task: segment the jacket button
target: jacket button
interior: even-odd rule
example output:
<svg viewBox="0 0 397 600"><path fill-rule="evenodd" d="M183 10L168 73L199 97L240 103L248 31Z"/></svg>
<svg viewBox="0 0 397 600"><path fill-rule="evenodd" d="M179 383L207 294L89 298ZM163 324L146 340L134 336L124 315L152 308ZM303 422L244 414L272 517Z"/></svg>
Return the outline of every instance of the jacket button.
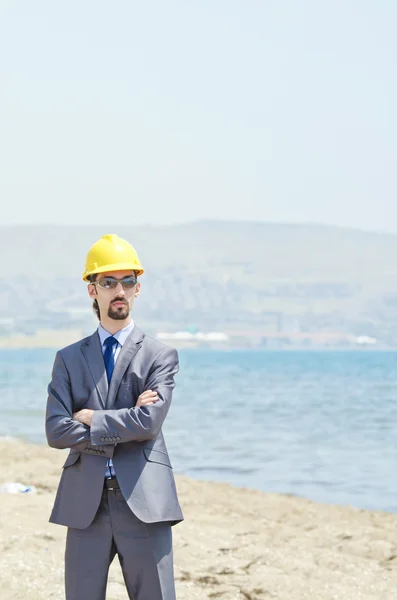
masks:
<svg viewBox="0 0 397 600"><path fill-rule="evenodd" d="M105 438L103 437L102 436L101 441L105 441Z"/></svg>
<svg viewBox="0 0 397 600"><path fill-rule="evenodd" d="M117 436L116 441L120 441L121 439L121 437L119 436Z"/></svg>

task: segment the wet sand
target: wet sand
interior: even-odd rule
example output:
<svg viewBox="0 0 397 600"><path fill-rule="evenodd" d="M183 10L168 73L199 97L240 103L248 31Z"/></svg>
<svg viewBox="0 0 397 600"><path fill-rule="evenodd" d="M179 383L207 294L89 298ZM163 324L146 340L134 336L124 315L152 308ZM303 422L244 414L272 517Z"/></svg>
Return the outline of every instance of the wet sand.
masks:
<svg viewBox="0 0 397 600"><path fill-rule="evenodd" d="M177 486L186 521L174 528L175 568L178 600L202 600L218 598L222 600L266 600L272 598L287 600L397 600L397 515L315 503L292 496L267 493L217 483L197 481L177 475ZM63 554L66 529L47 523L66 452L10 441L0 441L0 483L16 481L38 487L38 494L0 494L0 598L6 600L63 600ZM110 568L107 600L127 600L117 556Z"/></svg>

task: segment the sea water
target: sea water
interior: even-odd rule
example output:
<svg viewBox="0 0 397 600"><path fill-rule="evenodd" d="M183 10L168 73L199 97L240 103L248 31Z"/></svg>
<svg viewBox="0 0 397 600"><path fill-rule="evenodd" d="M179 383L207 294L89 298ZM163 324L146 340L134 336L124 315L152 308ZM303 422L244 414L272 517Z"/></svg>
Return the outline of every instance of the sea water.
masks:
<svg viewBox="0 0 397 600"><path fill-rule="evenodd" d="M196 478L229 482L235 485L270 491L289 493L328 503L337 503L397 512L397 353L373 351L331 351L179 350L180 362L171 408L163 428L174 471ZM36 443L45 443L44 422L47 386L51 376L54 350L0 350L0 436L21 438Z"/></svg>

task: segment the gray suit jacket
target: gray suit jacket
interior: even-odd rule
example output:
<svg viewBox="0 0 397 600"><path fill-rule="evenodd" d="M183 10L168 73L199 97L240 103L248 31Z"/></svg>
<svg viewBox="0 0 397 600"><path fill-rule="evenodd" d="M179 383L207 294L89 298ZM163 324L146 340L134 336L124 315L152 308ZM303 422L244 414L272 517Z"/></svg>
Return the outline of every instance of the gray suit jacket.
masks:
<svg viewBox="0 0 397 600"><path fill-rule="evenodd" d="M46 418L46 432L48 444L57 449L71 448L65 462L50 522L83 529L91 524L98 508L102 495L107 458L112 458L122 493L131 509L140 520L148 523L166 521L174 524L184 519L178 501L173 472L161 428L170 406L175 375L178 370L178 352L147 336L135 327L120 350L109 387L98 332L57 352L48 391ZM159 399L154 405L135 408L139 394L148 389L157 391ZM71 414L83 408L94 409L91 428L72 419Z"/></svg>

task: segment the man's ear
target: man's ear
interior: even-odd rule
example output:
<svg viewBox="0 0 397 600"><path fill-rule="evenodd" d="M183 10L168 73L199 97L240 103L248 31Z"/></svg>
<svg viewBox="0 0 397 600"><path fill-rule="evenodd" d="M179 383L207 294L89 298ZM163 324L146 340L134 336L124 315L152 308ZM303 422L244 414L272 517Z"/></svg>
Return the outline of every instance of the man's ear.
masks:
<svg viewBox="0 0 397 600"><path fill-rule="evenodd" d="M135 298L139 296L140 292L140 283L138 283L136 287L135 294L134 293Z"/></svg>
<svg viewBox="0 0 397 600"><path fill-rule="evenodd" d="M89 283L87 287L88 293L91 298L95 298L97 295L97 293L96 286L91 283Z"/></svg>

